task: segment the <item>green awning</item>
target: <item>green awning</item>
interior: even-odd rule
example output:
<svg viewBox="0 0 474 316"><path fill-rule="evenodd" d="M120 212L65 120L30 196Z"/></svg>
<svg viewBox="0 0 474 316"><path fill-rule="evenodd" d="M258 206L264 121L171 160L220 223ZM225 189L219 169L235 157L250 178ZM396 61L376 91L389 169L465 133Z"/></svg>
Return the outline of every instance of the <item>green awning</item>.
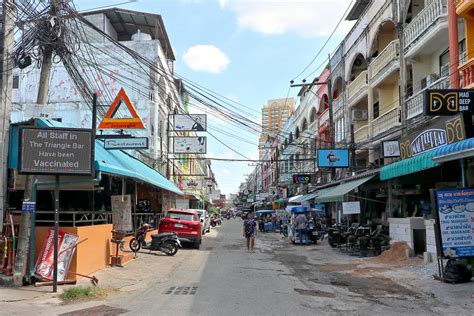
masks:
<svg viewBox="0 0 474 316"><path fill-rule="evenodd" d="M414 173L439 166L440 164L433 161L433 158L436 154L437 150L431 150L413 157L402 160L383 167L380 170L380 180L386 180L410 174Z"/></svg>
<svg viewBox="0 0 474 316"><path fill-rule="evenodd" d="M373 178L375 175L370 176L342 183L334 187L329 188L325 189L319 191L319 196L315 199L315 203L336 202L343 201L344 195L348 193L366 182Z"/></svg>

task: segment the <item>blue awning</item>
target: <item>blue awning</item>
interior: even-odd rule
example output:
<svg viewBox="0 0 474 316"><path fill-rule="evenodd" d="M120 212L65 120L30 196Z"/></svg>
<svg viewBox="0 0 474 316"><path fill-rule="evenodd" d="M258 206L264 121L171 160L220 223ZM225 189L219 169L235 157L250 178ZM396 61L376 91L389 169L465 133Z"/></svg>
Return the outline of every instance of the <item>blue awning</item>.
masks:
<svg viewBox="0 0 474 316"><path fill-rule="evenodd" d="M432 149L432 150L425 152L414 157L408 158L385 166L380 169L380 180L386 180L410 174L418 172L439 166L440 164L432 160L436 153L436 149Z"/></svg>
<svg viewBox="0 0 474 316"><path fill-rule="evenodd" d="M444 162L461 159L465 158L474 157L474 138L469 138L452 144L446 145L435 150L433 160L436 162Z"/></svg>
<svg viewBox="0 0 474 316"><path fill-rule="evenodd" d="M104 173L128 177L138 180L180 195L184 195L172 182L167 179L156 170L150 167L144 163L125 152L121 150L105 150L103 141L96 139L95 146L95 169ZM14 169L18 167L18 152L19 146L18 127L14 126L11 130L10 146L9 167ZM43 120L37 119L37 125L41 127L69 127L59 122L51 120Z"/></svg>

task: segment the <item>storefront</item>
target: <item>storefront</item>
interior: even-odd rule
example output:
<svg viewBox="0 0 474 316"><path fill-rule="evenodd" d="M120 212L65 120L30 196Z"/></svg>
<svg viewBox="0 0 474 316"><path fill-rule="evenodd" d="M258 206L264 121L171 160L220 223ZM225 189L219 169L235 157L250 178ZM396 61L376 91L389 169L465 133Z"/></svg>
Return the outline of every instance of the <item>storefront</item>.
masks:
<svg viewBox="0 0 474 316"><path fill-rule="evenodd" d="M175 206L176 196L182 195L181 191L171 182L154 169L125 152L120 150L105 150L102 140L95 140L95 177L74 176L61 176L60 181L59 219L60 231L77 234L82 242L78 245L71 264L70 272L89 274L108 265L116 245L111 243L112 233L116 219L113 218L113 196L120 196L129 201L129 207L125 210L129 223L127 230L131 231L146 221L157 229L160 219L166 211ZM54 187L53 176L36 176L32 188L32 200L36 202L36 211L33 220L32 239L35 251L30 264L30 271L43 244L45 236L54 223L54 202L51 194ZM14 212L21 214L24 191L27 185L26 176L17 174L18 163L19 125L12 125L11 130L8 166L10 170L8 206ZM33 124L39 127L65 127L60 122L45 120L36 120ZM122 264L133 258L131 253L119 251ZM68 278L75 279L72 273Z"/></svg>

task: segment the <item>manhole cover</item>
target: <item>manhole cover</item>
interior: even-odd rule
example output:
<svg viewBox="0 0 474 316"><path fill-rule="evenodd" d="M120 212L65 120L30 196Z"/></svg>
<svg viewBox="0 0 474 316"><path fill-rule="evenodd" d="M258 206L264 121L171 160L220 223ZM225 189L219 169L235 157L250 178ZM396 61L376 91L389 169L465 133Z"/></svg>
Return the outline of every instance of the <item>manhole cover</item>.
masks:
<svg viewBox="0 0 474 316"><path fill-rule="evenodd" d="M128 312L128 310L105 305L101 305L93 307L92 307L61 314L58 315L63 316L80 316L84 315L105 316L111 316L123 314L127 312Z"/></svg>
<svg viewBox="0 0 474 316"><path fill-rule="evenodd" d="M183 287L171 287L163 294L185 295L195 295L198 288L197 286L185 286Z"/></svg>

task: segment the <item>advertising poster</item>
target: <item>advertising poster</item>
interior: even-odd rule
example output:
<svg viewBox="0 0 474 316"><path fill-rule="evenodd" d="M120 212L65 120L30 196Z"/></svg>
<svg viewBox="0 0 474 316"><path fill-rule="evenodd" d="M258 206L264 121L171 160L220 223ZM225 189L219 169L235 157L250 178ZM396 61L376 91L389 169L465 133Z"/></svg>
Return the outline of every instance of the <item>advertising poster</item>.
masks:
<svg viewBox="0 0 474 316"><path fill-rule="evenodd" d="M131 195L116 195L111 197L112 216L113 224L113 229L119 231L132 231L131 204Z"/></svg>
<svg viewBox="0 0 474 316"><path fill-rule="evenodd" d="M58 281L63 281L66 279L71 261L75 251L74 245L78 242L79 237L78 235L59 231L58 234ZM44 242L40 253L39 254L35 269L35 274L46 280L53 280L54 260L54 229L50 228Z"/></svg>
<svg viewBox="0 0 474 316"><path fill-rule="evenodd" d="M349 165L349 151L346 149L318 149L318 167L341 168L347 168Z"/></svg>
<svg viewBox="0 0 474 316"><path fill-rule="evenodd" d="M207 127L207 114L174 114L174 121L175 131L206 131Z"/></svg>
<svg viewBox="0 0 474 316"><path fill-rule="evenodd" d="M474 188L466 188L468 189L445 190L436 190L437 209L437 213L439 221L439 229L442 252L443 257L474 257Z"/></svg>
<svg viewBox="0 0 474 316"><path fill-rule="evenodd" d="M360 214L360 201L357 201L353 202L343 202L343 214L345 215Z"/></svg>

